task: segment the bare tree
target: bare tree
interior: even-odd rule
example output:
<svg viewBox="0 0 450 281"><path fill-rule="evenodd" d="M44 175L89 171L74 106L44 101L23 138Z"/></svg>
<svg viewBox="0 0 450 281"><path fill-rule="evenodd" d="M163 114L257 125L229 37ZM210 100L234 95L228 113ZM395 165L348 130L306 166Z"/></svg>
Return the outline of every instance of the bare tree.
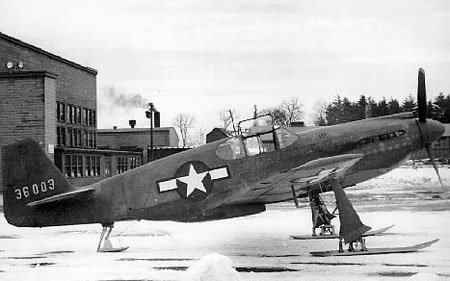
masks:
<svg viewBox="0 0 450 281"><path fill-rule="evenodd" d="M285 112L286 118L286 126L290 126L292 122L299 121L304 117L303 107L303 103L300 101L298 97L292 97L286 100L283 100L280 106L280 109Z"/></svg>
<svg viewBox="0 0 450 281"><path fill-rule="evenodd" d="M235 109L229 109L231 110L224 109L219 112L219 117L222 122L223 126L222 128L223 128L227 130L230 125L232 125L233 119L239 118L239 117Z"/></svg>
<svg viewBox="0 0 450 281"><path fill-rule="evenodd" d="M327 114L327 110L328 104L323 100L317 100L313 107L313 111L311 115L311 119L312 119L315 125L320 126L325 126L327 123L326 118Z"/></svg>
<svg viewBox="0 0 450 281"><path fill-rule="evenodd" d="M202 126L203 127L198 128L197 132L195 132L194 136L195 136L193 140L191 141L192 145L192 146L196 147L202 145L206 143L206 132L205 134L206 129Z"/></svg>
<svg viewBox="0 0 450 281"><path fill-rule="evenodd" d="M188 134L188 130L193 127L194 122L195 124L195 119L192 115L185 113L179 113L175 118L173 122L173 125L180 130L180 135L181 133L183 147L186 147Z"/></svg>
<svg viewBox="0 0 450 281"><path fill-rule="evenodd" d="M268 120L268 121L273 123L273 125L291 126L292 122L299 121L303 118L304 113L303 110L303 105L297 97L292 97L287 100L283 100L281 104L278 106L261 110L260 114L267 114L272 117L272 121Z"/></svg>

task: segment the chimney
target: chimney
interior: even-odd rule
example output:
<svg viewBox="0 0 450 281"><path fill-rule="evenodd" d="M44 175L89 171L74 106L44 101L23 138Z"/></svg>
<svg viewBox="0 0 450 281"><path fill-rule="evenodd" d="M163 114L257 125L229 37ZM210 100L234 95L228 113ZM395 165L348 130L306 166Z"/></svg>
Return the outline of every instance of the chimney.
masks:
<svg viewBox="0 0 450 281"><path fill-rule="evenodd" d="M129 124L131 128L135 128L136 122L136 120L129 120Z"/></svg>
<svg viewBox="0 0 450 281"><path fill-rule="evenodd" d="M160 126L160 113L159 111L155 111L154 114L154 124L155 128L159 128Z"/></svg>

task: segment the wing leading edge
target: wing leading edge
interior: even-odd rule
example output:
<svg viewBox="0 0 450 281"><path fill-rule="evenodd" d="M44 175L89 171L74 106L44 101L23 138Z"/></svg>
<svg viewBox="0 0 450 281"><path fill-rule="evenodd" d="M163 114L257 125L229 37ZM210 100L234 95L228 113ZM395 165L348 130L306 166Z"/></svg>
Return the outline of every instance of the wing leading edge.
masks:
<svg viewBox="0 0 450 281"><path fill-rule="evenodd" d="M287 200L292 198L292 186L298 194L304 194L309 192L311 188L334 179L338 179L344 177L346 172L358 162L363 156L362 154L346 154L342 155L317 159L306 163L302 165L275 175L270 179L263 182L267 187L263 189L261 184L258 184L255 190L259 191L259 197L263 202L267 203ZM271 184L267 184L270 180Z"/></svg>

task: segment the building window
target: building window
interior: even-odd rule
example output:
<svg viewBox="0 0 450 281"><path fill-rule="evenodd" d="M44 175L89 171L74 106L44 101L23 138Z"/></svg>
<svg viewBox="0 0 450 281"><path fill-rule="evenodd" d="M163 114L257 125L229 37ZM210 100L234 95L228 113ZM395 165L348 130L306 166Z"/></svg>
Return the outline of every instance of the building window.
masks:
<svg viewBox="0 0 450 281"><path fill-rule="evenodd" d="M81 108L79 107L75 107L75 122L73 123L80 125L81 125L82 119Z"/></svg>
<svg viewBox="0 0 450 281"><path fill-rule="evenodd" d="M57 127L57 142L59 146L66 146L66 128L64 127Z"/></svg>
<svg viewBox="0 0 450 281"><path fill-rule="evenodd" d="M96 135L95 131L91 131L90 134L91 134L90 139L91 140L90 144L92 148L95 148L96 146Z"/></svg>
<svg viewBox="0 0 450 281"><path fill-rule="evenodd" d="M91 127L95 127L96 125L96 114L95 110L85 109L83 109L83 125Z"/></svg>
<svg viewBox="0 0 450 281"><path fill-rule="evenodd" d="M73 113L72 108L74 108L70 105L67 105L67 122L71 124L73 123Z"/></svg>
<svg viewBox="0 0 450 281"><path fill-rule="evenodd" d="M73 147L73 136L72 138L73 134L72 133L73 129L71 128L67 128L68 145L69 147Z"/></svg>
<svg viewBox="0 0 450 281"><path fill-rule="evenodd" d="M111 177L112 175L112 161L111 157L105 157L105 177Z"/></svg>
<svg viewBox="0 0 450 281"><path fill-rule="evenodd" d="M128 170L127 159L127 157L118 157L117 162L117 173L120 174Z"/></svg>
<svg viewBox="0 0 450 281"><path fill-rule="evenodd" d="M83 147L87 148L88 146L89 148L88 143L88 137L89 135L87 130L83 130Z"/></svg>
<svg viewBox="0 0 450 281"><path fill-rule="evenodd" d="M82 130L80 129L72 128L68 128L67 130L67 134L69 141L69 147L82 147L82 140L83 142L82 135Z"/></svg>
<svg viewBox="0 0 450 281"><path fill-rule="evenodd" d="M82 112L83 125L86 126L88 126L88 109L83 109Z"/></svg>
<svg viewBox="0 0 450 281"><path fill-rule="evenodd" d="M60 122L65 122L65 104L60 102L57 102L57 120Z"/></svg>
<svg viewBox="0 0 450 281"><path fill-rule="evenodd" d="M96 127L96 114L95 110L87 109L72 105L66 105L60 102L57 102L57 120L60 122L66 122L70 124L83 125L83 126Z"/></svg>
<svg viewBox="0 0 450 281"><path fill-rule="evenodd" d="M91 110L87 109L86 112L86 126L91 126L90 121L91 123Z"/></svg>
<svg viewBox="0 0 450 281"><path fill-rule="evenodd" d="M96 177L100 176L100 156L86 156L86 164L85 175L88 177Z"/></svg>
<svg viewBox="0 0 450 281"><path fill-rule="evenodd" d="M83 157L80 155L67 155L65 156L64 167L64 172L66 177L71 178L77 178L82 177L83 167Z"/></svg>
<svg viewBox="0 0 450 281"><path fill-rule="evenodd" d="M96 114L95 110L92 110L92 121L91 126L95 127L96 125Z"/></svg>
<svg viewBox="0 0 450 281"><path fill-rule="evenodd" d="M140 158L138 157L132 156L134 157L130 157L130 169L133 169L139 166L140 166Z"/></svg>
<svg viewBox="0 0 450 281"><path fill-rule="evenodd" d="M82 130L80 129L76 129L77 139L77 147L82 147Z"/></svg>

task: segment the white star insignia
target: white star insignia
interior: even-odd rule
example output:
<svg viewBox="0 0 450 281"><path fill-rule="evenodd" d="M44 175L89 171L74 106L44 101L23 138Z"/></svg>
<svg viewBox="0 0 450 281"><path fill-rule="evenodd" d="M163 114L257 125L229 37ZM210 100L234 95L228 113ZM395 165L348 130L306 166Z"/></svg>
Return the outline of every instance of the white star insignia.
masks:
<svg viewBox="0 0 450 281"><path fill-rule="evenodd" d="M197 172L195 168L192 164L190 164L189 173L187 176L181 177L177 179L187 185L186 197L189 197L195 189L197 189L205 193L207 192L204 185L202 181L209 172L208 171L200 173Z"/></svg>
<svg viewBox="0 0 450 281"><path fill-rule="evenodd" d="M191 162L189 165L189 171L188 175L166 180L158 182L158 190L160 193L174 190L178 189L177 181L183 182L187 185L186 192L186 197L189 197L196 189L206 194L208 192L203 182L206 176L209 174L211 181L228 178L229 176L228 171L226 167L222 167L199 173L198 172L195 167Z"/></svg>

